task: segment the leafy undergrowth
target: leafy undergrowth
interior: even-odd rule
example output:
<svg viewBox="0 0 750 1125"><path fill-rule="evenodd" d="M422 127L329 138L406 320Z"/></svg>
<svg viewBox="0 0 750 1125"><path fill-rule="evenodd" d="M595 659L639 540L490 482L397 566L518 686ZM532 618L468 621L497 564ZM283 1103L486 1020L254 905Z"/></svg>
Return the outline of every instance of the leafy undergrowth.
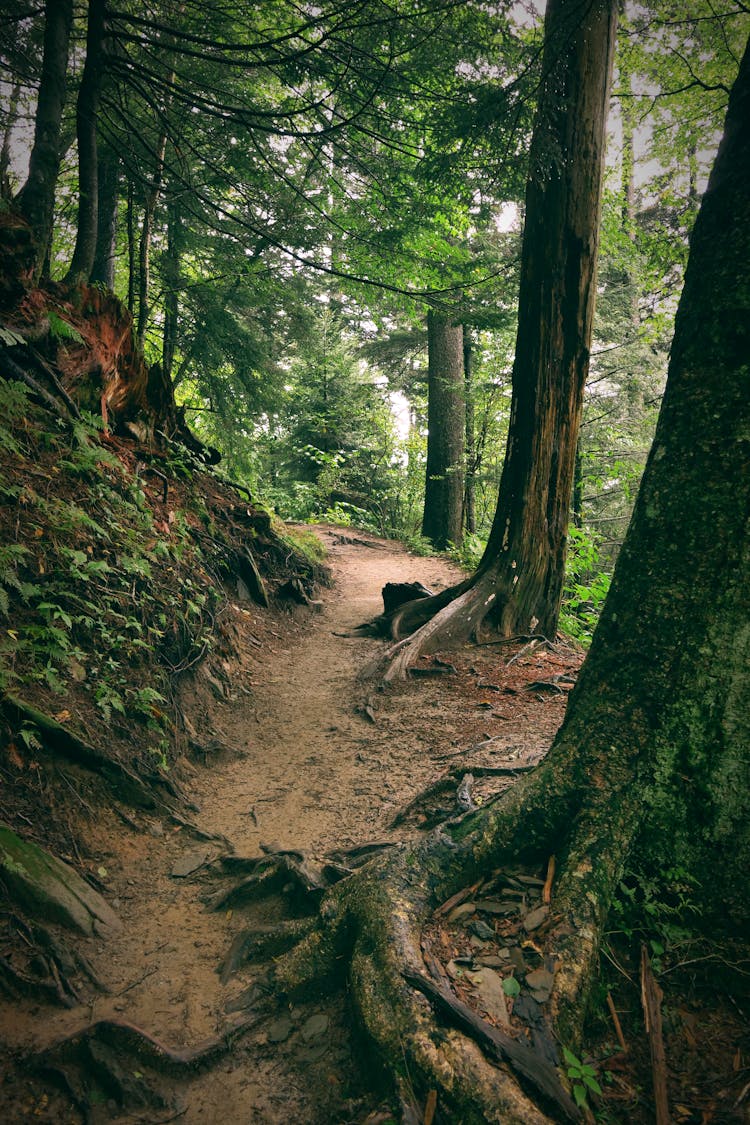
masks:
<svg viewBox="0 0 750 1125"><path fill-rule="evenodd" d="M77 740L133 773L148 786L177 795L172 766L187 744L174 697L179 679L219 649L229 602L266 602L291 589L302 601L325 576L324 569L273 528L271 518L242 492L172 443L162 452L99 433L92 419L64 421L34 403L23 383L0 381L0 684L2 699L0 770L4 781L0 818L20 829L40 822L40 805L51 811L53 789L60 789L60 749L14 700L20 700L53 719ZM78 780L63 772L63 781L79 790Z"/></svg>

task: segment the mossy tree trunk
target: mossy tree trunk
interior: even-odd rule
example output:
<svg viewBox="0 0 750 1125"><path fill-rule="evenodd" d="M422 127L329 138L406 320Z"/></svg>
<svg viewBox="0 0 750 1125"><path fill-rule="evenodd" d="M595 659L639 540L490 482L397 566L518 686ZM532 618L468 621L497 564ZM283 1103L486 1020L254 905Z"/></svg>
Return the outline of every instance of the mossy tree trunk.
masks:
<svg viewBox="0 0 750 1125"><path fill-rule="evenodd" d="M577 1047L603 929L614 891L629 858L651 880L678 864L696 880L696 898L712 937L720 926L746 934L750 911L746 890L750 847L750 394L750 43L730 99L726 130L693 233L661 414L632 521L617 563L612 588L561 729L544 763L493 803L434 833L411 849L393 851L330 892L322 904L320 929L277 962L278 982L291 993L316 974L340 966L344 950L351 959L351 993L369 1033L397 1074L404 1067L418 1093L438 1088L441 1107L463 1122L539 1123L548 1119L510 1073L488 1064L461 1034L438 1029L424 999L403 977L424 974L420 945L421 925L439 902L501 864L558 857L558 877L554 890L545 953L557 962L550 1010L560 1042Z"/></svg>
<svg viewBox="0 0 750 1125"><path fill-rule="evenodd" d="M568 523L584 387L588 371L594 306L607 118L617 16L617 0L595 0L583 6L578 0L550 0L546 19L542 87L532 142L522 255L518 326L509 432L497 507L485 554L469 587L464 583L436 599L424 599L401 612L392 630L395 640L430 622L397 653L390 675L401 674L421 653L465 641L484 625L502 636L538 632L555 635L563 588Z"/></svg>

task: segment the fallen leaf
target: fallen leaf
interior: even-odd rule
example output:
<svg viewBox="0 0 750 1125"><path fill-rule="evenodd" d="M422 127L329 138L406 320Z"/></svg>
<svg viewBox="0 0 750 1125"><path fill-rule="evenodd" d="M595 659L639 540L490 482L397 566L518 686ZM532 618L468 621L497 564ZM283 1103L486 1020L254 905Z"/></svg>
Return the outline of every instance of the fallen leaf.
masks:
<svg viewBox="0 0 750 1125"><path fill-rule="evenodd" d="M64 709L52 716L58 723L64 723L71 719L71 713L68 709Z"/></svg>

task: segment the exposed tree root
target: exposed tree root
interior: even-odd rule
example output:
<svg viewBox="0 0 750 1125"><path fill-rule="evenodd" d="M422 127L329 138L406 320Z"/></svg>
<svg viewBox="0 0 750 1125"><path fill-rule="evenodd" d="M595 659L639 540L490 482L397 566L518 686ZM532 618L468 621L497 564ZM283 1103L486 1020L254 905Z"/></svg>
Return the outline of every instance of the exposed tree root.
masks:
<svg viewBox="0 0 750 1125"><path fill-rule="evenodd" d="M51 1047L27 1058L28 1065L57 1081L67 1092L88 1119L91 1108L104 1096L126 1109L161 1108L172 1104L168 1089L159 1086L158 1077L184 1078L215 1064L224 1058L238 1038L258 1025L266 1016L255 1013L247 1016L222 1035L192 1048L174 1049L129 1022L114 1020L102 1020L88 1026ZM146 1068L151 1072L148 1077L143 1072Z"/></svg>
<svg viewBox="0 0 750 1125"><path fill-rule="evenodd" d="M501 864L513 863L519 857L545 865L550 852L567 855L545 930L546 955L556 962L555 986L548 1010L564 1045L578 1047L588 983L597 958L599 928L628 838L638 820L623 806L622 824L602 826L593 813L571 830L580 794L559 761L546 761L492 804L435 830L411 848L394 848L378 855L324 893L318 915L272 933L243 935L241 944L262 958L293 937L303 935L288 951L275 956L272 972L275 991L295 999L342 983L348 967L349 994L359 1020L397 1080L406 1073L419 1098L436 1089L441 1109L466 1125L492 1122L539 1125L550 1120L576 1120L577 1112L545 1051L504 1036L473 1012L466 1012L442 981L438 989L429 982L422 939L425 924L461 898L462 889Z"/></svg>

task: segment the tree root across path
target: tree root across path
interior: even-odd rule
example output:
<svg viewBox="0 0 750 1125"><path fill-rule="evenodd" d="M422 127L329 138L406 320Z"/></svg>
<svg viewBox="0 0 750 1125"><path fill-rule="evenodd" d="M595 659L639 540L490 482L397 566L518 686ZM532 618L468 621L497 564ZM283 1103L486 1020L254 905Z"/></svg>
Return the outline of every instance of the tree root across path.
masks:
<svg viewBox="0 0 750 1125"><path fill-rule="evenodd" d="M595 876L587 856L595 854L587 830L569 837L575 795L560 763L547 761L489 806L442 825L412 846L390 848L344 876L320 896L315 885L309 888L317 913L262 933L248 931L223 963L235 967L247 956L263 960L273 954L272 982L275 992L295 1001L324 988L340 987L348 970L349 993L357 1018L398 1082L406 1076L418 1098L436 1090L443 1120L459 1120L466 1125L493 1122L539 1125L550 1120L577 1121L581 1114L566 1090L549 1030L542 1037L542 1047L508 1028L494 1027L452 994L448 980L437 969L426 940L426 930L462 899L461 888L484 880L500 864L547 861L552 848L567 850L567 859L552 906L546 908L544 961L554 969L554 988L549 1005L549 1019L563 1046L578 1047L588 981L596 959L600 904L620 864L600 847ZM287 857L276 857L277 870L288 877ZM545 881L528 878L538 889Z"/></svg>

